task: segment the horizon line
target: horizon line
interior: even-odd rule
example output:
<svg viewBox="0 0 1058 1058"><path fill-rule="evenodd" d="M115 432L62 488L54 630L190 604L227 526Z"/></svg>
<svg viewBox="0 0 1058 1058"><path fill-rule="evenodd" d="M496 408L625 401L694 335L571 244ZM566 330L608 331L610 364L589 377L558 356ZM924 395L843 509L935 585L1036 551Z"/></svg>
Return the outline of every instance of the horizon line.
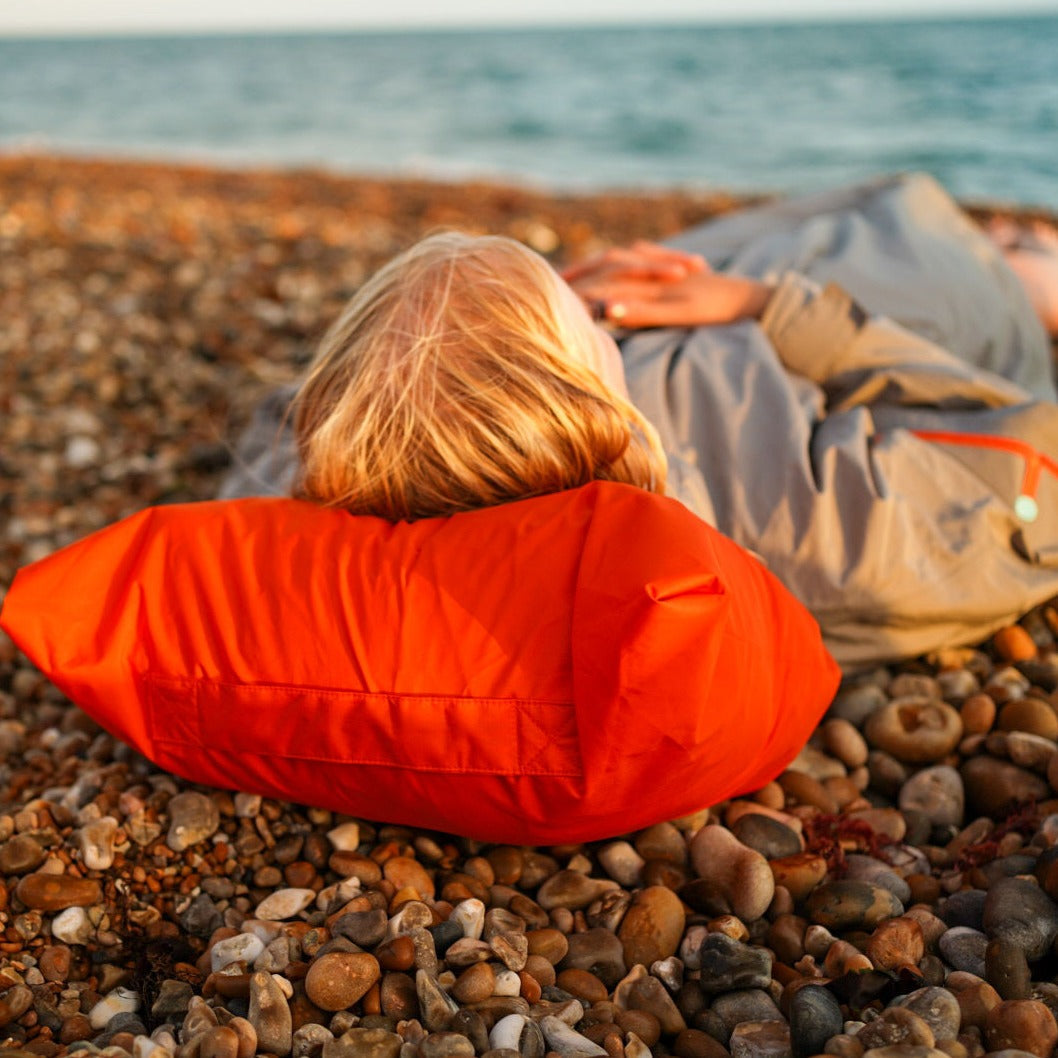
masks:
<svg viewBox="0 0 1058 1058"><path fill-rule="evenodd" d="M678 15L624 18L600 21L582 19L489 21L470 19L436 23L418 22L321 23L317 25L186 25L75 27L21 27L11 30L0 27L0 42L44 40L93 40L226 37L346 35L383 35L437 33L548 31L605 31L644 28L714 27L807 26L912 22L918 24L930 22L1005 21L1012 19L1058 18L1058 4L1049 7L1021 6L1012 10L976 9L948 11L882 8L867 10L788 13L781 11L757 14L740 12L699 16Z"/></svg>

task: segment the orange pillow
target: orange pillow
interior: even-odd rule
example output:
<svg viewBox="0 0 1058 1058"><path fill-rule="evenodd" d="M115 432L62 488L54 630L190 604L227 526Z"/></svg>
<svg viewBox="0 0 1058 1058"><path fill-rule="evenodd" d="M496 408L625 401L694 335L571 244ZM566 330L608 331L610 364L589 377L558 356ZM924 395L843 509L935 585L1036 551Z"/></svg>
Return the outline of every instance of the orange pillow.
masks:
<svg viewBox="0 0 1058 1058"><path fill-rule="evenodd" d="M6 599L0 624L54 683L106 728L166 769L198 782L496 841L539 844L598 839L678 816L763 785L791 761L829 703L839 675L812 618L758 561L675 502L622 484L596 483L579 489L448 517L394 524L284 498L220 501L147 509L19 571Z"/></svg>

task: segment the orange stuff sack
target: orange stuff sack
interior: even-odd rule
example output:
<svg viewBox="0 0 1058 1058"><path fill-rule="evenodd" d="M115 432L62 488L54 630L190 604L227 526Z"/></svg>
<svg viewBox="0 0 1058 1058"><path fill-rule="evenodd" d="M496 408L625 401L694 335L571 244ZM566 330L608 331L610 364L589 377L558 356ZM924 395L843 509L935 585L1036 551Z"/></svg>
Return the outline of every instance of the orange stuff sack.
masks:
<svg viewBox="0 0 1058 1058"><path fill-rule="evenodd" d="M50 679L99 723L162 767L196 782L253 792L366 817L512 843L576 842L618 834L694 811L768 782L796 755L831 699L839 676L811 616L758 561L672 500L620 484L596 483L578 489L449 517L394 524L283 498L221 501L147 509L19 571L6 599L0 623Z"/></svg>

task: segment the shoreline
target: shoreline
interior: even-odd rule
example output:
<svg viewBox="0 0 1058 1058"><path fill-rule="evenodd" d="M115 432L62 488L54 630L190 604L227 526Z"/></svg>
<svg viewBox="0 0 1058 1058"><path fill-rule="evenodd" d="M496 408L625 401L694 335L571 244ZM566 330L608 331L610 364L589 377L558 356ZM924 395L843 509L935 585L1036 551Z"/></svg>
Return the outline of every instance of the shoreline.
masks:
<svg viewBox="0 0 1058 1058"><path fill-rule="evenodd" d="M405 186L436 189L483 188L520 194L542 201L582 201L605 198L624 200L673 198L707 204L715 202L718 209L827 190L828 184L798 192L761 188L731 188L689 183L621 184L592 186L558 185L505 173L472 173L450 176L413 170L379 171L333 168L324 163L294 162L288 164L240 159L226 160L193 153L168 157L135 151L107 153L92 148L23 145L0 147L0 169L7 171L36 163L67 166L84 171L125 169L157 174L166 171L185 174L194 180L212 174L268 180L299 180L329 184ZM956 199L971 215L1001 213L1058 220L1058 210L1043 204L1002 197L973 195Z"/></svg>
<svg viewBox="0 0 1058 1058"><path fill-rule="evenodd" d="M71 706L0 634L0 1052L51 1058L85 1051L120 1058L245 1058L256 1051L307 1058L426 1057L555 1052L615 1058L784 1058L828 1052L850 1058L900 1042L931 1058L977 1058L1002 1049L1049 1058L1058 1042L1058 870L1058 599L976 648L951 649L849 680L797 766L748 797L608 842L544 848L499 846L191 784L152 767ZM637 237L659 238L754 199L667 191L561 195L500 185L349 177L312 171L236 170L139 162L0 155L0 601L18 566L150 504L212 499L231 457L231 443L260 397L297 374L350 292L385 260L431 229L447 225L514 235L559 261ZM468 934L449 955L455 925L484 920L489 947Z"/></svg>

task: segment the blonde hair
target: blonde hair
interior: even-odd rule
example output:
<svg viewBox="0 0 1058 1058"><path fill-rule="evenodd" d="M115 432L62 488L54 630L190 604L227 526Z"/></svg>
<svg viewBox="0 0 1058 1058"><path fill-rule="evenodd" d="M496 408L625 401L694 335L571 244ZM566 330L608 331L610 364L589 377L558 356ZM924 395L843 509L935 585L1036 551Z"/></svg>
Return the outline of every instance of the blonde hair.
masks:
<svg viewBox="0 0 1058 1058"><path fill-rule="evenodd" d="M449 514L576 487L597 479L625 482L657 492L664 490L665 459L655 431L627 400L608 389L586 363L597 337L587 313L574 313L562 299L561 280L541 257L511 239L446 233L427 238L389 263L358 291L324 339L293 406L301 467L298 494L319 503L397 521Z"/></svg>

